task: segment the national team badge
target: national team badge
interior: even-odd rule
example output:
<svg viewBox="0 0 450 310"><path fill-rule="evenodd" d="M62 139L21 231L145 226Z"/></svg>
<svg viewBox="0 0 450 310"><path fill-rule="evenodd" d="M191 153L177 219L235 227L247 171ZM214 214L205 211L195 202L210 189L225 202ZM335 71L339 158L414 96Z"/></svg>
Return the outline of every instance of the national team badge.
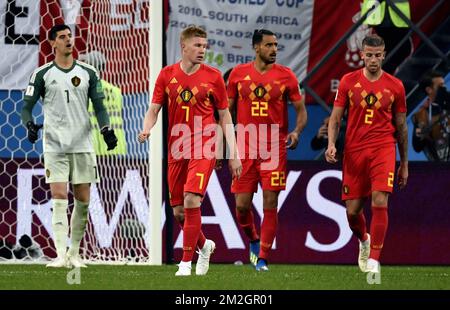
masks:
<svg viewBox="0 0 450 310"><path fill-rule="evenodd" d="M376 96L372 93L371 93L369 94L365 97L365 99L366 103L370 106L374 105L378 100Z"/></svg>
<svg viewBox="0 0 450 310"><path fill-rule="evenodd" d="M349 192L349 186L348 185L344 185L343 188L344 195L345 194L347 194L348 196Z"/></svg>
<svg viewBox="0 0 450 310"><path fill-rule="evenodd" d="M264 97L264 96L267 92L265 88L264 87L260 85L261 86L256 87L254 90L254 94L255 94L257 98L261 98Z"/></svg>
<svg viewBox="0 0 450 310"><path fill-rule="evenodd" d="M193 95L193 94L190 89L186 89L182 91L180 95L182 100L185 102L189 102L191 99Z"/></svg>
<svg viewBox="0 0 450 310"><path fill-rule="evenodd" d="M81 79L79 77L75 76L71 79L72 84L76 87L78 87L80 85L81 81Z"/></svg>

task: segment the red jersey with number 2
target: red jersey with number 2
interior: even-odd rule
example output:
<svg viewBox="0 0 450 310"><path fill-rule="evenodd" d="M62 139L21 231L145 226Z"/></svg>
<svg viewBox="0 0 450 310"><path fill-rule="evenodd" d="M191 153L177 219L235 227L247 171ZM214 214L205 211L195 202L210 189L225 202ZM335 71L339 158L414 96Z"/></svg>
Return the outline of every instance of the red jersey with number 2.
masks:
<svg viewBox="0 0 450 310"><path fill-rule="evenodd" d="M344 75L340 82L334 105L340 107L348 107L348 117L345 141L345 152L349 152L358 151L370 147L396 144L395 134L395 128L393 116L397 113L405 113L406 109L405 90L401 81L388 73L383 72L379 79L375 81L369 81L363 74L364 68Z"/></svg>

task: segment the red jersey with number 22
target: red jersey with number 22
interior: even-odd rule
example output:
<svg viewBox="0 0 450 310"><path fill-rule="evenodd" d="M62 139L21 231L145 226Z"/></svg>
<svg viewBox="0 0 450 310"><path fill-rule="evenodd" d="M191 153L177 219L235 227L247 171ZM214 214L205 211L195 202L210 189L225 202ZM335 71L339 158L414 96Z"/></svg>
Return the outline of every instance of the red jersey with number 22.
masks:
<svg viewBox="0 0 450 310"><path fill-rule="evenodd" d="M287 110L287 101L295 102L301 100L298 81L291 69L282 65L274 64L270 70L262 74L256 70L254 62L238 65L232 70L230 75L227 89L229 98L234 99L237 106L237 123L244 125L255 124L259 129L258 125L264 124L268 125L275 124L279 124L279 136L280 146L285 147L285 140L287 136L288 125ZM248 152L248 140L246 140L246 148L245 152ZM252 137L249 139L254 139L257 137ZM270 140L270 133L268 137Z"/></svg>

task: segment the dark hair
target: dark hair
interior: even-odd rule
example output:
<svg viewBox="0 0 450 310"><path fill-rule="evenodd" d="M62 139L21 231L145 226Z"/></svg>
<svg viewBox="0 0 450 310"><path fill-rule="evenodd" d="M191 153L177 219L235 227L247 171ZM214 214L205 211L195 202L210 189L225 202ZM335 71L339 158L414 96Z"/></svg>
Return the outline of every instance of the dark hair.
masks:
<svg viewBox="0 0 450 310"><path fill-rule="evenodd" d="M49 40L55 40L57 36L57 32L67 29L71 30L69 26L65 24L59 24L61 25L56 25L51 28L49 32Z"/></svg>
<svg viewBox="0 0 450 310"><path fill-rule="evenodd" d="M232 67L228 69L223 75L224 82L227 83L229 78L229 74L230 76L232 69L233 71L233 67Z"/></svg>
<svg viewBox="0 0 450 310"><path fill-rule="evenodd" d="M257 44L261 43L263 39L263 35L270 35L275 36L275 35L272 31L264 29L257 29L256 31L255 29L252 38L252 45L253 47L256 43Z"/></svg>
<svg viewBox="0 0 450 310"><path fill-rule="evenodd" d="M431 87L433 84L433 80L434 78L443 77L444 75L438 71L432 70L427 73L424 76L421 80L420 83L420 88L425 91L427 87Z"/></svg>
<svg viewBox="0 0 450 310"><path fill-rule="evenodd" d="M385 46L385 42L384 42L383 38L375 34L370 34L365 37L362 42L362 48L364 48L364 46L368 46L375 47Z"/></svg>

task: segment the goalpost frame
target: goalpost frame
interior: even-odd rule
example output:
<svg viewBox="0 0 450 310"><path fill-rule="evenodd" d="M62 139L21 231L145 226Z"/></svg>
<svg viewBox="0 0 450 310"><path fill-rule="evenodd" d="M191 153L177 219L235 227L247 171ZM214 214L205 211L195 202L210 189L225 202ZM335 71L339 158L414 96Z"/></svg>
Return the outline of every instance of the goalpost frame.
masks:
<svg viewBox="0 0 450 310"><path fill-rule="evenodd" d="M149 162L149 221L150 225L149 256L149 265L162 265L162 233L161 229L162 183L162 154L163 150L162 131L162 113L159 113L157 122L153 128L150 139ZM150 26L149 33L149 44L150 48L149 55L149 69L150 73L149 80L150 84L149 91L149 105L151 103L154 86L160 70L162 69L163 55L163 0L151 0L149 7Z"/></svg>

